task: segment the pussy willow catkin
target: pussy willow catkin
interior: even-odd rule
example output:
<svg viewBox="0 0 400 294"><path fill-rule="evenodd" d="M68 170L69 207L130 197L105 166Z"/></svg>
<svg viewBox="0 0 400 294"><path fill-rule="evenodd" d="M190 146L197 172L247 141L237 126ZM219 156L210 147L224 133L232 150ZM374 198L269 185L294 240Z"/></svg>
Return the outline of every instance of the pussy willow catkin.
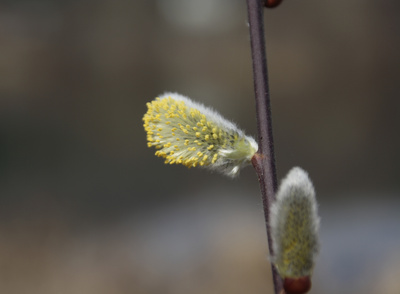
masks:
<svg viewBox="0 0 400 294"><path fill-rule="evenodd" d="M272 260L276 266L279 273L282 278L295 278L311 276L315 260L319 247L318 228L319 230L319 219L317 211L317 204L313 185L306 172L298 167L294 167L283 180L276 195L276 199L271 208L270 222L274 253Z"/></svg>
<svg viewBox="0 0 400 294"><path fill-rule="evenodd" d="M256 141L251 137L246 135L233 123L227 120L213 110L176 93L165 93L151 102L147 103L148 110L143 119L149 148L153 146L157 149L155 155L164 158L166 164L181 164L190 168L199 166L218 171L232 177L237 175L241 167L249 164L252 157L258 149Z"/></svg>

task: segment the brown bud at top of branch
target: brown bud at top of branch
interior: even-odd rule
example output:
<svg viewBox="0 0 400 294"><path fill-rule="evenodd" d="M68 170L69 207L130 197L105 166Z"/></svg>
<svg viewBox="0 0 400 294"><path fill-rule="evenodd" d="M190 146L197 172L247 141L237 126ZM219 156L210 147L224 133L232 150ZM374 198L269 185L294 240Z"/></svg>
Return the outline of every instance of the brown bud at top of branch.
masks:
<svg viewBox="0 0 400 294"><path fill-rule="evenodd" d="M278 6L282 1L283 0L264 0L264 6L268 8L274 8Z"/></svg>

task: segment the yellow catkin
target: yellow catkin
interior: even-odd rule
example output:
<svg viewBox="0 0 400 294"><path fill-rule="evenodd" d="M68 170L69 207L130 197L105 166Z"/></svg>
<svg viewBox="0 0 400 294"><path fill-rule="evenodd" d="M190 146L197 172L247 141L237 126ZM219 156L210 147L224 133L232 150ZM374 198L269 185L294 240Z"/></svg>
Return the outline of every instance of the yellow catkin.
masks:
<svg viewBox="0 0 400 294"><path fill-rule="evenodd" d="M227 121L218 114L203 106L194 102L187 98L178 94L169 93L162 96L146 104L148 109L143 118L144 124L144 128L147 133L147 145L160 150L156 152L156 156L164 158L166 163L173 164L180 164L190 167L194 167L198 165L216 169L230 176L235 176L241 166L249 164L251 158L257 150L257 145L253 138L247 136L233 124Z"/></svg>

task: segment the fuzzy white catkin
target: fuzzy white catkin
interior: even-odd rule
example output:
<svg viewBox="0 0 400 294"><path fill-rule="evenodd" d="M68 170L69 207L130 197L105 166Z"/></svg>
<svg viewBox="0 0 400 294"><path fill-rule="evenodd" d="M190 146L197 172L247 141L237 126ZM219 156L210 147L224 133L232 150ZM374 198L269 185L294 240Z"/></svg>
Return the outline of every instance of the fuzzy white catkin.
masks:
<svg viewBox="0 0 400 294"><path fill-rule="evenodd" d="M276 195L276 200L271 207L270 219L271 233L273 244L274 255L271 259L276 266L281 277L297 277L310 276L312 271L319 248L318 232L320 223L317 210L317 205L314 187L306 172L299 167L294 167L283 180Z"/></svg>

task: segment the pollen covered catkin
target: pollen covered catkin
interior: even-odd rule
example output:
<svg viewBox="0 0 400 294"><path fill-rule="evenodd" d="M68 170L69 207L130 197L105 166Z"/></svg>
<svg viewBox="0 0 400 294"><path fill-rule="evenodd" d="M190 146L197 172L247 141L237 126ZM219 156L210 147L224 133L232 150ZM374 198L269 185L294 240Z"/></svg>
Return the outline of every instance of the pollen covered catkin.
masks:
<svg viewBox="0 0 400 294"><path fill-rule="evenodd" d="M251 137L246 135L232 123L213 110L193 101L186 97L176 93L165 93L151 102L147 103L148 110L143 119L149 148L153 146L157 149L155 155L164 158L166 164L181 164L190 168L199 166L218 171L232 177L238 175L240 168L249 164L258 147L256 141Z"/></svg>
<svg viewBox="0 0 400 294"><path fill-rule="evenodd" d="M319 225L319 219L317 211L317 204L313 185L306 172L298 167L294 167L283 180L276 195L276 200L271 207L270 222L274 254L272 260L282 278L295 278L311 276L315 260L319 247L318 233Z"/></svg>

